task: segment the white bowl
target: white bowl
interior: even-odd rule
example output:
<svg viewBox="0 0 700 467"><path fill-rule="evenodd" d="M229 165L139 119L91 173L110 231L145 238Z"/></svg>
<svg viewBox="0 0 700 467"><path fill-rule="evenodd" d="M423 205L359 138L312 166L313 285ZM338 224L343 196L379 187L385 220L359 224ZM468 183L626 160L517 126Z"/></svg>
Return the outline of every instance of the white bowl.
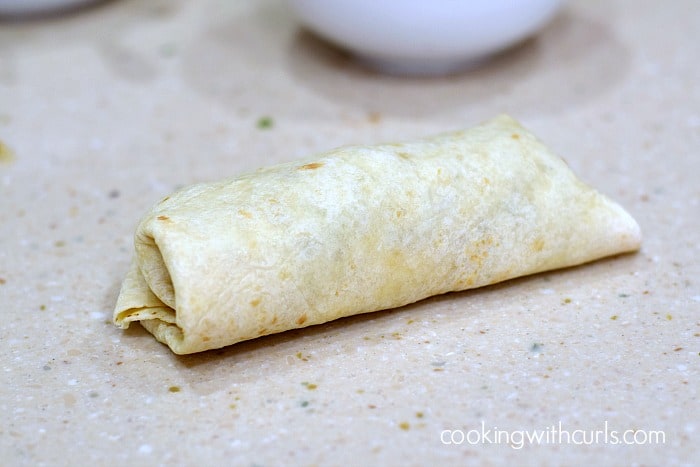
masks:
<svg viewBox="0 0 700 467"><path fill-rule="evenodd" d="M320 36L352 52L369 65L382 71L401 74L444 74L472 66L486 57L526 38L543 26L557 11L564 0L288 0L301 22Z"/></svg>
<svg viewBox="0 0 700 467"><path fill-rule="evenodd" d="M27 15L49 13L76 7L82 4L90 3L97 0L0 0L0 15Z"/></svg>

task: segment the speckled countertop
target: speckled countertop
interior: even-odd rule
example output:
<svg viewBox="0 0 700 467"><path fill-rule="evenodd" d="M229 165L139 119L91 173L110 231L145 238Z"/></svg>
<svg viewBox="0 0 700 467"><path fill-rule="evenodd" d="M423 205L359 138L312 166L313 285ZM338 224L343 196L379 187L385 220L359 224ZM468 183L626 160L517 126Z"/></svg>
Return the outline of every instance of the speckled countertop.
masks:
<svg viewBox="0 0 700 467"><path fill-rule="evenodd" d="M340 53L300 31L284 6L274 1L252 2L113 1L64 16L0 24L0 465L426 465L500 464L521 465L697 465L700 458L700 183L700 61L700 3L695 0L574 1L539 36L469 73L441 79L400 79L367 72ZM219 178L345 144L409 139L473 125L502 111L514 115L564 157L580 177L623 204L638 219L644 234L643 251L577 268L537 275L474 291L438 297L405 307L251 341L217 351L178 358L137 325L125 332L110 324L111 311L131 257L131 237L138 219L155 201L182 185ZM610 433L636 429L638 445L614 444ZM519 438L538 429L550 438L518 446ZM663 432L665 443L655 444L653 432Z"/></svg>

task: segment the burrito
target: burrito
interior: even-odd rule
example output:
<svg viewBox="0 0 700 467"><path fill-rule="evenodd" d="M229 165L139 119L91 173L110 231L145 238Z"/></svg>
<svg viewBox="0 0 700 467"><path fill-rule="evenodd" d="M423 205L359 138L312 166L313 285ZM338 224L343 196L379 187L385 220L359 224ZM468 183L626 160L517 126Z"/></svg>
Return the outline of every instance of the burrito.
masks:
<svg viewBox="0 0 700 467"><path fill-rule="evenodd" d="M140 222L135 233L135 255L120 292L112 320L118 327L127 328L135 320L178 355L222 347L265 335L327 322L338 318L402 306L438 294L474 288L533 273L571 266L640 248L641 236L637 223L623 208L579 180L562 160L512 118L502 115L473 128L406 143L343 147L299 161L281 164L225 180L186 187L160 201Z"/></svg>

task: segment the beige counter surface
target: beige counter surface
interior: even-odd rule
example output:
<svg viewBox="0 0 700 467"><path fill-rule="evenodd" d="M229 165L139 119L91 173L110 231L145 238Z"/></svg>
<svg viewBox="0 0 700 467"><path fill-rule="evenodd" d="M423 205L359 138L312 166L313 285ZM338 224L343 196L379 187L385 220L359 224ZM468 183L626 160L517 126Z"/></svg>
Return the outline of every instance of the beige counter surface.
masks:
<svg viewBox="0 0 700 467"><path fill-rule="evenodd" d="M442 79L391 78L364 70L345 55L303 32L279 2L124 0L50 18L0 22L0 465L586 465L698 465L700 438L700 85L700 3L695 0L573 1L541 34L475 70ZM478 290L432 298L410 306L262 338L215 351L179 358L137 325L125 332L111 325L111 312L132 255L132 237L137 221L154 202L182 185L217 179L347 144L404 140L471 126L503 111L515 116L563 157L580 177L624 205L641 224L644 239L642 251L576 268L537 275Z"/></svg>

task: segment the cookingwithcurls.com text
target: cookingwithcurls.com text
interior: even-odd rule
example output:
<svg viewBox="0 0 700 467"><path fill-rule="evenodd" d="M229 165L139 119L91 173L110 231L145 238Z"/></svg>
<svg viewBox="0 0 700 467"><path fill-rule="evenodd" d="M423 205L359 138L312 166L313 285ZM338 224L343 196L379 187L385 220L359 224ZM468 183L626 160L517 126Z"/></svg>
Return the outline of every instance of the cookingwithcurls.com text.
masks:
<svg viewBox="0 0 700 467"><path fill-rule="evenodd" d="M596 444L627 445L666 444L666 434L663 430L619 429L610 428L608 421L604 422L602 428L589 430L579 429L569 430L564 427L561 421L542 429L520 430L504 430L494 426L489 428L483 420L480 427L467 430L458 429L452 430L447 429L440 432L440 442L445 445L457 446L462 445L499 444L507 445L514 449L521 449L526 445L544 445L548 444L575 445L591 445Z"/></svg>

